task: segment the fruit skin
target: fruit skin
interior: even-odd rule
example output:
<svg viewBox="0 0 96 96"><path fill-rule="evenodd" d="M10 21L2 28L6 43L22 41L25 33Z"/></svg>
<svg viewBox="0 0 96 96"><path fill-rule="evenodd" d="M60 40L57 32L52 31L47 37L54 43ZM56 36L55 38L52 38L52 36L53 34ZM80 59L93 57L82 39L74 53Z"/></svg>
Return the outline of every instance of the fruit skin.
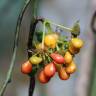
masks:
<svg viewBox="0 0 96 96"><path fill-rule="evenodd" d="M47 77L51 77L55 75L56 69L56 68L53 62L52 62L48 64L47 64L44 69L44 73Z"/></svg>
<svg viewBox="0 0 96 96"><path fill-rule="evenodd" d="M57 53L51 53L50 56L57 64L63 64L65 61L63 56Z"/></svg>
<svg viewBox="0 0 96 96"><path fill-rule="evenodd" d="M59 64L55 63L56 68L56 72L58 72L61 68L62 66Z"/></svg>
<svg viewBox="0 0 96 96"><path fill-rule="evenodd" d="M70 76L70 74L66 73L64 66L63 68L62 66L58 73L60 79L63 80L68 80Z"/></svg>
<svg viewBox="0 0 96 96"><path fill-rule="evenodd" d="M47 83L50 79L50 78L45 75L43 70L39 73L38 78L38 80L43 84Z"/></svg>
<svg viewBox="0 0 96 96"><path fill-rule="evenodd" d="M55 32L50 34L51 35L57 40L59 39L59 34Z"/></svg>
<svg viewBox="0 0 96 96"><path fill-rule="evenodd" d="M65 69L67 73L71 74L75 72L76 70L76 65L73 60Z"/></svg>
<svg viewBox="0 0 96 96"><path fill-rule="evenodd" d="M72 38L70 42L71 46L76 49L80 49L83 45L83 41L79 38Z"/></svg>
<svg viewBox="0 0 96 96"><path fill-rule="evenodd" d="M84 44L82 40L79 38L72 38L69 45L69 50L71 54L75 54L79 53L80 49L83 45Z"/></svg>
<svg viewBox="0 0 96 96"><path fill-rule="evenodd" d="M72 54L71 56L70 52L67 51L64 56L65 64L70 64L72 61Z"/></svg>
<svg viewBox="0 0 96 96"><path fill-rule="evenodd" d="M42 43L38 43L40 44L36 44L36 49L43 50L41 49L46 50L47 50L47 47L44 45L42 49Z"/></svg>
<svg viewBox="0 0 96 96"><path fill-rule="evenodd" d="M79 53L80 51L80 49L77 49L71 46L69 46L69 49L70 53L74 55L75 54Z"/></svg>
<svg viewBox="0 0 96 96"><path fill-rule="evenodd" d="M44 39L44 42L47 47L51 48L55 48L56 46L57 41L56 37L53 36L49 34L47 34Z"/></svg>
<svg viewBox="0 0 96 96"><path fill-rule="evenodd" d="M30 74L28 73L32 72L32 64L28 61L27 61L23 64L22 64L21 68L21 72L25 74Z"/></svg>
<svg viewBox="0 0 96 96"><path fill-rule="evenodd" d="M41 57L33 56L29 58L29 60L31 63L36 65L37 64L41 63L42 62L42 58Z"/></svg>

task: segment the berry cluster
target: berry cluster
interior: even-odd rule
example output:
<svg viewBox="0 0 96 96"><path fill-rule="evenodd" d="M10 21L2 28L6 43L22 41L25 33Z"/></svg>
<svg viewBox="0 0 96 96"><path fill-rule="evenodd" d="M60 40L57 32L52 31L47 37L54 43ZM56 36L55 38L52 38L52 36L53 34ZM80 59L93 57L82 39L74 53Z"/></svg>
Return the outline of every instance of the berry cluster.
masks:
<svg viewBox="0 0 96 96"><path fill-rule="evenodd" d="M45 33L45 31L40 33L41 32L37 33L36 34L35 39L32 50L28 50L31 52L32 52L32 56L30 57L28 61L26 61L23 65L22 63L21 69L22 73L27 74L30 76L34 75L39 69L40 71L38 73L38 80L42 83L47 83L55 74L57 72L60 79L63 80L68 80L71 74L75 72L76 70L76 65L73 59L73 58L75 55L75 54L79 53L80 50L83 45L83 41L75 35L74 37L74 31L78 26L76 28L76 25L74 30L74 26L73 29L71 31L73 32L72 35L71 39L69 40L59 32L53 32L52 29ZM40 40L40 34L42 38ZM51 24L47 22L49 25ZM44 28L46 24L44 23L45 24L44 26ZM46 26L49 27L51 26ZM38 35L39 33L39 37Z"/></svg>

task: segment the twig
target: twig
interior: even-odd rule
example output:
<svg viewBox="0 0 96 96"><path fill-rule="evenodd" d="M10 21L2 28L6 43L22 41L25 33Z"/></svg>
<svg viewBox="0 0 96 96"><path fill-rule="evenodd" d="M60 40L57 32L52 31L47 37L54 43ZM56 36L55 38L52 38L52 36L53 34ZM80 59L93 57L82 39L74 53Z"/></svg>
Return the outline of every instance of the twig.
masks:
<svg viewBox="0 0 96 96"><path fill-rule="evenodd" d="M47 22L54 25L66 30L69 32L73 31L72 30L72 28L69 28L59 24L57 24L49 20L47 20Z"/></svg>
<svg viewBox="0 0 96 96"><path fill-rule="evenodd" d="M44 47L44 43L45 31L45 26L46 22L43 22L43 31L42 42L42 50Z"/></svg>
<svg viewBox="0 0 96 96"><path fill-rule="evenodd" d="M31 77L30 76L30 80L29 89L29 96L33 96L33 94L35 87L35 76Z"/></svg>
<svg viewBox="0 0 96 96"><path fill-rule="evenodd" d="M30 27L29 37L28 37L28 45L27 46L28 46L28 50L31 50L32 49L32 41L33 41L34 33L35 33L36 26L39 21L43 22L43 19L40 18L36 18L36 19L34 18L34 19L33 18ZM32 96L33 95L33 92L35 87L35 76L32 77L30 77L30 84L29 84L29 96ZM28 57L31 57L32 53L28 52ZM34 19L35 19L35 20Z"/></svg>
<svg viewBox="0 0 96 96"><path fill-rule="evenodd" d="M1 88L0 92L0 96L4 96L3 95L8 84L11 80L12 72L14 67L16 55L17 50L18 46L18 41L20 28L23 16L25 11L31 0L26 0L25 4L18 18L16 27L15 38L14 44L13 53L11 61L10 66L8 70L7 76L5 81L2 87Z"/></svg>

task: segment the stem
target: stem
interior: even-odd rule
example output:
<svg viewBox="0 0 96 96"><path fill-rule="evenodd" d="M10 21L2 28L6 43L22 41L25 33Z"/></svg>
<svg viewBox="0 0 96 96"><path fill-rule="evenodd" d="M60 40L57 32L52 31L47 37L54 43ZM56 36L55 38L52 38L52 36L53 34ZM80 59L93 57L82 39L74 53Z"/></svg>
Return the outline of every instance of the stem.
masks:
<svg viewBox="0 0 96 96"><path fill-rule="evenodd" d="M13 69L15 62L14 64L15 61L17 49L17 45L14 50L14 51L11 62L10 67L8 71L6 79L2 87L1 88L0 92L0 96L4 96L3 95L8 84L11 80L11 77Z"/></svg>
<svg viewBox="0 0 96 96"><path fill-rule="evenodd" d="M56 47L57 51L61 51L60 50L57 44L56 43Z"/></svg>
<svg viewBox="0 0 96 96"><path fill-rule="evenodd" d="M30 77L30 81L29 88L29 96L32 96L33 94L33 93L35 86L35 77L33 76L34 77Z"/></svg>
<svg viewBox="0 0 96 96"><path fill-rule="evenodd" d="M52 61L51 60L48 54L46 52L45 54L48 60L48 63Z"/></svg>
<svg viewBox="0 0 96 96"><path fill-rule="evenodd" d="M46 21L44 21L43 24L43 31L42 42L42 50L44 47L44 43L45 31L45 27Z"/></svg>
<svg viewBox="0 0 96 96"><path fill-rule="evenodd" d="M28 50L31 50L32 48L32 44L33 38L35 31L36 26L39 21L43 22L43 19L41 18L35 19L35 21L33 17L30 27L30 30L28 38L28 46L27 44ZM33 92L35 87L35 76L31 76L33 77L30 77L29 90L29 96L33 96ZM28 57L29 59L32 55L32 53L28 52Z"/></svg>
<svg viewBox="0 0 96 96"><path fill-rule="evenodd" d="M41 52L39 51L33 55L31 56L35 56L39 54Z"/></svg>
<svg viewBox="0 0 96 96"><path fill-rule="evenodd" d="M31 22L29 35L28 39L28 43L27 47L28 45L28 50L30 50L32 48L32 44L33 38L35 31L35 29L37 22L33 23L35 22L33 22L34 20ZM31 76L33 77L30 77L29 90L29 96L32 96L33 94L33 93L35 86L35 76ZM32 55L30 52L28 52L28 57L29 59Z"/></svg>
<svg viewBox="0 0 96 96"><path fill-rule="evenodd" d="M18 18L16 27L15 38L14 42L13 53L11 61L10 66L8 70L7 76L5 81L1 88L0 92L0 96L4 96L3 95L7 86L9 82L10 81L11 81L12 72L14 67L15 63L16 54L18 46L18 41L20 29L23 16L27 7L29 4L31 0L26 0L25 4Z"/></svg>
<svg viewBox="0 0 96 96"><path fill-rule="evenodd" d="M57 24L49 20L47 20L47 22L54 25L62 28L70 32L72 31L72 29L64 26L62 25Z"/></svg>

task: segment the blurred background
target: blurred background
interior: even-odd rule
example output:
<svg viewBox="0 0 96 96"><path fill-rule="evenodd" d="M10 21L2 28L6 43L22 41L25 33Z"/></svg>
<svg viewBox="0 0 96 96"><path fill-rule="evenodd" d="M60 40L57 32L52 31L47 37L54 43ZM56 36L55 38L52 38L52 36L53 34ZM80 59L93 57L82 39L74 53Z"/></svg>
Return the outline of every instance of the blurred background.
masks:
<svg viewBox="0 0 96 96"><path fill-rule="evenodd" d="M96 96L96 71L95 73L96 67L95 65L96 61L96 55L94 55L96 49L95 48L96 44L95 42L96 40L95 35L92 31L90 27L91 20L93 15L96 10L96 0L42 0L39 2L38 15L51 20L56 23L64 25L69 27L73 25L73 24L76 20L80 20L81 31L80 38L84 39L85 44L80 53L76 56L75 61L77 65L78 69L76 73L72 75L70 79L66 81L61 81L58 77L56 74L49 83L45 85L40 84L37 80L36 85L34 93L34 96ZM12 55L13 48L14 36L18 15L19 15L21 10L24 5L25 0L0 0L0 87L1 87L6 77L7 72L8 70ZM31 11L32 4L31 4L25 13L22 24L19 40L19 46L17 54L16 59L15 65L12 77L12 81L8 86L5 92L4 96L28 96L29 78L28 76L22 74L20 70L20 68L21 64L27 60L27 50L26 52L27 45L27 41L29 29L32 10Z"/></svg>

